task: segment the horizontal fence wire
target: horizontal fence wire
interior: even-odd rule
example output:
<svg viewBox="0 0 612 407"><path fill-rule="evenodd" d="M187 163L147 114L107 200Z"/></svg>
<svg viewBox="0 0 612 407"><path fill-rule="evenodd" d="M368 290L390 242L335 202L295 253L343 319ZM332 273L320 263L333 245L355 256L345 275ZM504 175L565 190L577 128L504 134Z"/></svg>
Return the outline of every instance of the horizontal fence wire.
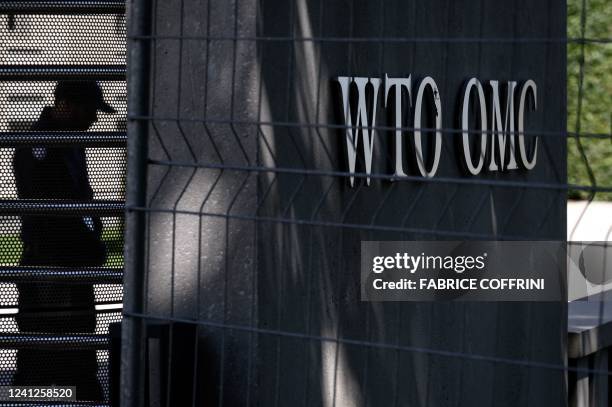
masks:
<svg viewBox="0 0 612 407"><path fill-rule="evenodd" d="M150 122L177 122L211 124L244 125L260 127L282 127L308 129L344 129L386 131L394 131L411 132L415 131L430 132L438 131L445 135L452 135L463 136L465 133L477 135L487 134L488 135L497 134L497 131L490 130L470 129L468 131L453 128L409 127L404 126L398 127L383 125L378 125L370 126L322 123L309 123L287 122L277 121L273 122L267 121L253 121L224 118L201 118L180 116L176 117L152 116L139 116L133 115L128 117L128 120ZM578 138L612 139L612 133L590 133L586 132L580 133L566 131L562 132L558 132L542 130L536 130L516 131L508 130L504 132L509 136L516 136L549 137L565 139L569 137Z"/></svg>
<svg viewBox="0 0 612 407"><path fill-rule="evenodd" d="M158 40L203 41L258 42L263 42L267 41L274 42L321 42L344 43L374 43L378 44L383 43L512 43L510 44L532 43L557 44L555 43L568 44L612 44L612 38L502 38L463 38L409 37L382 38L378 37L365 37L361 38L357 37L291 37L269 36L243 37L239 36L235 37L229 36L225 37L221 36L192 36L188 35L182 36L160 35L154 36L128 36L128 40Z"/></svg>
<svg viewBox="0 0 612 407"><path fill-rule="evenodd" d="M519 182L478 179L474 180L470 179L462 178L438 177L430 179L418 176L403 175L401 176L377 173L371 174L359 172L325 171L312 169L241 166L192 162L148 160L150 164L155 166L178 167L224 170L242 172L266 172L302 175L307 176L313 176L345 178L355 177L356 178L369 178L381 180L396 181L412 181L422 183L433 183L475 185L483 185L497 187L520 188L536 188L541 189L564 190L570 189L587 191L608 192L612 192L612 187L564 184L545 183L537 182Z"/></svg>
<svg viewBox="0 0 612 407"><path fill-rule="evenodd" d="M381 342L366 341L343 338L316 336L295 332L259 328L248 326L244 326L205 320L190 320L181 318L164 316L158 316L150 314L140 314L125 312L124 316L139 318L144 320L157 321L170 321L176 323L194 324L234 331L243 331L269 335L313 341L361 346L370 348L387 349L403 352L410 352L421 353L452 358L460 358L480 361L492 363L497 363L548 370L566 371L580 373L600 374L608 376L612 376L612 371L595 369L571 367L529 360L523 360L502 358L463 352L454 352L420 347L404 346Z"/></svg>

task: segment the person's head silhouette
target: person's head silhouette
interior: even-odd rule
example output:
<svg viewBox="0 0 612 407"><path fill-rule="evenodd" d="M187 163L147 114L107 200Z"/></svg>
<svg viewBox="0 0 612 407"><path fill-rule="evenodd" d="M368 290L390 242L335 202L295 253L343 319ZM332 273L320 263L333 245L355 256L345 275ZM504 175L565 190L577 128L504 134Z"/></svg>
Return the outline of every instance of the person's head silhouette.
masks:
<svg viewBox="0 0 612 407"><path fill-rule="evenodd" d="M105 113L114 113L117 111L105 101L103 95L102 91L98 83L94 81L58 81L54 92L55 102L53 109L53 113L56 119L66 123L66 129L80 130L83 131L88 129L91 125L97 121L97 110L101 111Z"/></svg>

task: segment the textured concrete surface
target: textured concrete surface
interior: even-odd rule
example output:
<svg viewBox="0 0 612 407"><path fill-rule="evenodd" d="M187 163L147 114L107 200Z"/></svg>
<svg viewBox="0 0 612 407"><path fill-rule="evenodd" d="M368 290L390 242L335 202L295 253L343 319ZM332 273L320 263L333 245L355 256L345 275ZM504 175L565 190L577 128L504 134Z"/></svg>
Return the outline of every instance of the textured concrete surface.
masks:
<svg viewBox="0 0 612 407"><path fill-rule="evenodd" d="M464 80L472 76L503 81L534 79L539 87L538 111L530 116L532 128L565 131L565 47L563 43L509 42L329 41L286 41L293 37L322 38L517 38L565 37L565 6L564 2L496 1L378 1L324 2L272 0L239 2L220 0L206 2L177 0L157 3L155 33L169 37L157 40L153 57L152 114L159 118L150 124L150 159L220 165L226 169L150 165L148 185L151 212L148 233L148 313L202 320L201 387L209 401L231 405L378 406L404 405L419 406L480 405L517 406L564 405L565 399L563 371L481 360L472 355L564 365L567 314L563 303L364 303L359 298L359 253L361 240L455 239L479 234L499 238L564 239L566 234L566 206L564 190L436 183L374 181L371 186L350 188L346 178L285 172L227 169L231 166L259 166L297 170L347 171L344 133L332 125L343 124L334 77L341 75L435 77L443 96L444 128L457 128L455 110ZM565 144L544 137L535 171L482 175L485 179L527 182L566 183ZM453 133L446 136L439 176L463 177ZM391 136L382 131L375 150L375 172L386 173ZM260 329L258 333L209 325L210 321ZM217 39L178 41L180 34ZM236 34L250 39L227 40ZM269 40L252 41L255 34Z"/></svg>

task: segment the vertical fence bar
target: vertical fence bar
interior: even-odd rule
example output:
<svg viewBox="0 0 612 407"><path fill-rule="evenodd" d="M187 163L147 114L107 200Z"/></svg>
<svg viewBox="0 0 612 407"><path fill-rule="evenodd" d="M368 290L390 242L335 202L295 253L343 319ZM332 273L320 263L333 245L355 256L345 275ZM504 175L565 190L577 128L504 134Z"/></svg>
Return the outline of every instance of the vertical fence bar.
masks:
<svg viewBox="0 0 612 407"><path fill-rule="evenodd" d="M149 94L149 42L133 38L129 43L128 58L128 154L126 209L124 297L124 313L139 313L143 311L143 291L145 248L144 238L145 230L145 212L133 208L146 206L147 138L148 122L133 118L137 116L146 116L148 111ZM144 376L142 372L144 359L144 351L142 331L142 321L134 317L124 315L122 338L121 394L121 405L127 407L137 407L143 405ZM129 36L140 36L149 35L151 25L150 2L146 0L132 0L127 3Z"/></svg>

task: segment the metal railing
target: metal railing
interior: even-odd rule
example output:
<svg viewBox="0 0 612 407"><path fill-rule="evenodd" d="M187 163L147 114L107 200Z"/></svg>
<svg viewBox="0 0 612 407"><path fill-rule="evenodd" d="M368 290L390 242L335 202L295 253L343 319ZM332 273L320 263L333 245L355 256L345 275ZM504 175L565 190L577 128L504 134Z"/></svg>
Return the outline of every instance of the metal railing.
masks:
<svg viewBox="0 0 612 407"><path fill-rule="evenodd" d="M93 14L101 14L105 13L114 14L120 14L125 13L125 1L121 0L45 0L39 1L25 0L23 1L4 1L0 3L0 13L49 14L82 14L86 13Z"/></svg>
<svg viewBox="0 0 612 407"><path fill-rule="evenodd" d="M126 74L126 67L118 65L103 65L95 66L67 65L63 66L53 65L44 66L36 65L12 66L3 64L0 68L0 80L11 81L46 81L69 80L95 80L118 81L125 80Z"/></svg>
<svg viewBox="0 0 612 407"><path fill-rule="evenodd" d="M19 132L11 133L5 132L0 139L0 147L15 147L27 145L40 145L40 144L57 146L78 144L85 147L125 147L127 140L126 132L30 132Z"/></svg>
<svg viewBox="0 0 612 407"><path fill-rule="evenodd" d="M59 268L21 267L15 266L13 267L6 267L0 268L0 282L8 282L12 283L21 282L72 282L77 281L83 283L110 284L122 284L123 271L112 268L106 268L102 267L77 269L67 268Z"/></svg>
<svg viewBox="0 0 612 407"><path fill-rule="evenodd" d="M69 202L58 200L0 200L0 212L4 215L49 214L70 216L94 213L104 216L119 216L123 214L124 210L124 203L120 201L104 201L100 200L80 202Z"/></svg>
<svg viewBox="0 0 612 407"><path fill-rule="evenodd" d="M78 349L104 349L108 347L109 340L107 335L91 334L72 334L68 335L56 334L48 334L24 333L22 334L0 334L0 346L5 348L26 349L61 349L65 350Z"/></svg>

